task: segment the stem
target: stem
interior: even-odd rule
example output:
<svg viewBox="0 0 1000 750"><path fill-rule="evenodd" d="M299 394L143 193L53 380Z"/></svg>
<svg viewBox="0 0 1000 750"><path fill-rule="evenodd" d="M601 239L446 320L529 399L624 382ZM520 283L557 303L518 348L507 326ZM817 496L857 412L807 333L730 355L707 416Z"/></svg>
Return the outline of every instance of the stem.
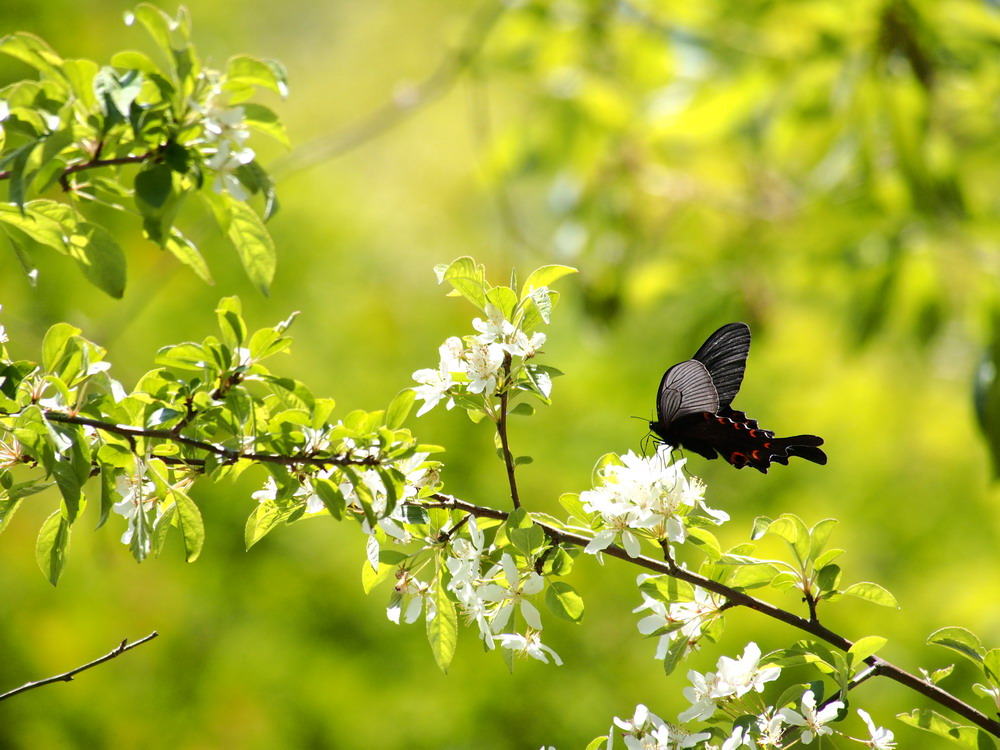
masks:
<svg viewBox="0 0 1000 750"><path fill-rule="evenodd" d="M61 681L71 682L76 674L115 658L132 649L157 637L159 633L154 632L139 640L129 644L127 639L123 639L117 647L107 654L86 664L64 673L51 677L28 683L0 695L0 700L4 700L20 693L39 687Z"/></svg>
<svg viewBox="0 0 1000 750"><path fill-rule="evenodd" d="M853 642L813 620L803 618L713 580L704 577L668 562L663 562L645 556L631 557L620 547L611 545L602 552L607 555L661 574L669 575L725 597L728 601L722 607L743 606L816 637L845 652L851 648ZM1000 737L1000 723L926 680L920 678L877 656L871 656L864 660L871 668L856 679L853 684L858 684L874 676L884 676L909 688L961 716L992 735ZM510 515L500 510L481 507L441 493L430 496L434 502L417 504L427 507L437 507L456 510L473 515L504 520ZM588 537L534 521L554 542L584 547L591 541Z"/></svg>
<svg viewBox="0 0 1000 750"><path fill-rule="evenodd" d="M508 400L508 390L512 357L509 352L505 352L502 370L502 379L500 397L500 412L497 424L497 429L501 442L503 457L506 468L513 506L516 510L521 507L515 477L515 466L512 455L509 449L507 430Z"/></svg>
<svg viewBox="0 0 1000 750"><path fill-rule="evenodd" d="M288 456L267 453L245 452L175 434L172 430L145 429L132 426L105 422L86 417L55 412L46 412L44 416L49 421L86 426L125 437L131 442L137 437L170 441L216 455L228 462L234 462L241 459L264 463L270 463L292 466L306 465L319 467L351 465L370 466L380 465L383 461L376 456L353 457L349 454L338 455L326 457L306 456ZM195 466L204 466L204 460L196 459L174 458L167 463L188 463ZM8 413L0 416L15 416Z"/></svg>

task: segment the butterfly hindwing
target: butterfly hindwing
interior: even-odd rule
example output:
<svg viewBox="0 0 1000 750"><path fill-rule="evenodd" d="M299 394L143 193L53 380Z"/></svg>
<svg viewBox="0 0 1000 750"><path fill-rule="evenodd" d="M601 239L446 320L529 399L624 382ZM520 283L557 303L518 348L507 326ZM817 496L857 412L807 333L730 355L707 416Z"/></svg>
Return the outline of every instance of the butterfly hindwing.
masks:
<svg viewBox="0 0 1000 750"><path fill-rule="evenodd" d="M657 410L658 422L665 430L676 419L688 414L703 412L715 413L719 408L719 398L711 376L704 364L695 360L687 360L671 367L662 378L657 397Z"/></svg>
<svg viewBox="0 0 1000 750"><path fill-rule="evenodd" d="M720 406L728 406L738 393L743 379L750 347L751 335L749 327L745 323L737 322L722 326L710 336L694 355L693 359L703 363L711 376L718 395Z"/></svg>

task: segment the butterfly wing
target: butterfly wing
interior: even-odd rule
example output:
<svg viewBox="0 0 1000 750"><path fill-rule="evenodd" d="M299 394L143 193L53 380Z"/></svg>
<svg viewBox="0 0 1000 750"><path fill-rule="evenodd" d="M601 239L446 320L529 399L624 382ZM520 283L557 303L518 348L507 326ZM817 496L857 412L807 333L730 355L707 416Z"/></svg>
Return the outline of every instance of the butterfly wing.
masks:
<svg viewBox="0 0 1000 750"><path fill-rule="evenodd" d="M728 406L738 393L744 376L751 338L750 328L744 323L738 322L724 325L712 334L694 355L693 359L703 364L710 375L717 393L719 405L723 407Z"/></svg>
<svg viewBox="0 0 1000 750"><path fill-rule="evenodd" d="M669 368L662 378L657 397L657 408L658 426L666 431L674 420L685 415L702 412L709 412L713 414L719 410L719 397L711 375L703 363L693 360L687 360Z"/></svg>

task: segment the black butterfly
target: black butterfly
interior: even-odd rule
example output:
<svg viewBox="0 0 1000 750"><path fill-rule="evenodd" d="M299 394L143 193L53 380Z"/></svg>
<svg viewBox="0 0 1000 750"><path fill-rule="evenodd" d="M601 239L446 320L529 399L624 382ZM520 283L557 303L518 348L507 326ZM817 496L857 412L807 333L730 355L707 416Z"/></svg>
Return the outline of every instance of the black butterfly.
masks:
<svg viewBox="0 0 1000 750"><path fill-rule="evenodd" d="M738 469L748 465L765 473L772 462L787 465L789 457L797 456L822 465L827 463L827 457L819 447L825 441L816 435L802 435L786 438L776 438L773 432L760 428L757 422L730 407L742 384L751 338L750 329L745 323L729 323L710 336L692 358L669 368L662 378L657 395L657 421L649 423L650 428L660 439L674 447L680 446L713 460L718 454Z"/></svg>

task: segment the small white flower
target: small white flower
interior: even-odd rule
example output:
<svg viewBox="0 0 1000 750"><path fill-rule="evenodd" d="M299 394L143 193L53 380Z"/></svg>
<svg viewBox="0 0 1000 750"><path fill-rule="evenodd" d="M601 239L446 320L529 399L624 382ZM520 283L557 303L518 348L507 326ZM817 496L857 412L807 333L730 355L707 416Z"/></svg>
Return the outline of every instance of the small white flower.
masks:
<svg viewBox="0 0 1000 750"><path fill-rule="evenodd" d="M690 670L688 676L693 686L682 689L684 696L693 704L678 716L680 722L688 722L694 720L706 720L712 717L716 709L716 702L718 698L725 697L718 692L718 680L715 673L709 672L703 675L694 670Z"/></svg>
<svg viewBox="0 0 1000 750"><path fill-rule="evenodd" d="M776 713L772 715L769 708L766 712L757 717L757 725L759 732L757 743L759 747L768 748L778 748L782 747L784 716L781 712Z"/></svg>
<svg viewBox="0 0 1000 750"><path fill-rule="evenodd" d="M216 176L213 185L213 190L220 194L227 192L238 200L243 201L248 200L249 194L234 173L241 165L249 164L255 157L255 153L250 148L241 148L233 150L230 141L221 141L215 151L205 163L208 168L216 172Z"/></svg>
<svg viewBox="0 0 1000 750"><path fill-rule="evenodd" d="M525 635L515 634L501 634L497 636L503 648L534 658L548 664L548 655L550 655L557 666L562 666L562 660L554 650L541 642L539 633L529 630Z"/></svg>
<svg viewBox="0 0 1000 750"><path fill-rule="evenodd" d="M492 395L496 389L499 370L504 360L504 352L500 345L495 343L484 344L478 343L472 346L466 354L466 360L468 364L468 374L471 381L468 386L468 392L473 393L482 393L486 395Z"/></svg>
<svg viewBox="0 0 1000 750"><path fill-rule="evenodd" d="M870 738L865 744L874 750L891 750L897 746L894 740L894 733L887 729L875 725L867 711L859 708L858 713L866 724L870 734Z"/></svg>
<svg viewBox="0 0 1000 750"><path fill-rule="evenodd" d="M781 672L779 667L771 667L764 669L759 669L759 663L761 652L756 643L751 642L746 646L743 656L736 660L724 656L720 658L717 665L718 673L719 690L726 694L733 694L740 697L751 690L762 693L764 684L777 678Z"/></svg>
<svg viewBox="0 0 1000 750"><path fill-rule="evenodd" d="M831 734L833 729L825 725L836 718L839 712L844 706L843 701L834 701L817 711L815 696L812 690L808 690L803 694L800 706L802 713L786 708L779 712L788 725L803 727L801 738L802 744L810 744L815 737Z"/></svg>
<svg viewBox="0 0 1000 750"><path fill-rule="evenodd" d="M505 341L515 330L513 325L505 319L502 311L491 303L486 303L487 321L476 317L473 321L473 327L481 333L476 337L479 342L486 344L492 343L498 340Z"/></svg>
<svg viewBox="0 0 1000 750"><path fill-rule="evenodd" d="M128 545L132 542L133 537L138 534L144 552L148 554L152 545L148 534L151 528L151 522L147 515L156 507L155 487L152 482L133 475L121 475L116 480L116 490L123 499L112 506L114 512L124 517L129 524L121 539L122 543Z"/></svg>
<svg viewBox="0 0 1000 750"><path fill-rule="evenodd" d="M422 385L413 389L418 399L422 399L426 403L417 411L417 416L421 416L440 402L445 396L449 396L449 390L455 384L453 375L465 375L465 365L462 359L463 350L461 341L456 337L449 337L439 348L439 366L437 370L426 368L414 372L412 378ZM455 404L454 399L450 397L445 406L449 410L453 408Z"/></svg>
<svg viewBox="0 0 1000 750"><path fill-rule="evenodd" d="M504 349L512 355L527 359L535 356L546 341L546 334L539 332L533 333L530 338L522 331L518 329L514 333L512 340L508 343L502 345Z"/></svg>
<svg viewBox="0 0 1000 750"><path fill-rule="evenodd" d="M741 747L753 747L753 742L750 733L743 727L736 727L732 735L725 740L720 750L736 750Z"/></svg>

